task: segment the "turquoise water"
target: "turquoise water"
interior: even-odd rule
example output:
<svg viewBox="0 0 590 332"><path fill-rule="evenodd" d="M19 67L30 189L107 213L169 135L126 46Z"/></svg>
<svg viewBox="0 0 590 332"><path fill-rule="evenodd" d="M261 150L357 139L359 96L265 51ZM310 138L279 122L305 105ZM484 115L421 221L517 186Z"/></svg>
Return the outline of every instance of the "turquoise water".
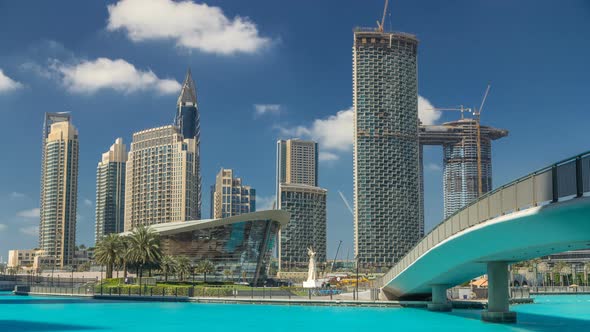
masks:
<svg viewBox="0 0 590 332"><path fill-rule="evenodd" d="M117 331L235 331L243 332L282 331L312 332L341 331L561 331L590 331L590 296L542 296L536 298L537 304L513 306L512 310L519 312L518 324L502 325L480 322L480 310L455 310L451 313L433 313L420 309L289 306L214 304L100 301L70 298L42 297L19 297L0 294L0 331L89 331L94 330Z"/></svg>

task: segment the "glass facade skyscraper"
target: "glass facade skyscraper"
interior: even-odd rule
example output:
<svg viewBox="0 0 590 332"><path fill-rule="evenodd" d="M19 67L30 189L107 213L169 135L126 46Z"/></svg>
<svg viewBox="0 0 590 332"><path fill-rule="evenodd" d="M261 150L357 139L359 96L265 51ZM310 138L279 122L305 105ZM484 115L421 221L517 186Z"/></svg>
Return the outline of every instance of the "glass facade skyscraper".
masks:
<svg viewBox="0 0 590 332"><path fill-rule="evenodd" d="M78 161L79 157L78 134L77 130L70 122L70 116L65 116L58 119L51 119L48 131L43 138L42 170L40 222L39 234L41 239L39 245L43 256L49 256L55 267L63 268L72 264L76 240L77 185L78 179ZM46 126L52 115L46 114Z"/></svg>
<svg viewBox="0 0 590 332"><path fill-rule="evenodd" d="M125 178L127 155L126 148L121 138L117 138L115 142L107 152L103 153L102 158L97 167L96 192L96 207L95 242L97 242L104 236L113 233L120 233L124 231L124 214L125 192Z"/></svg>
<svg viewBox="0 0 590 332"><path fill-rule="evenodd" d="M417 40L414 35L359 29L354 32L353 67L354 147L353 151L354 193L354 224L355 254L361 266L390 267L407 253L419 239L421 235L422 218L418 132L417 89Z"/></svg>
<svg viewBox="0 0 590 332"><path fill-rule="evenodd" d="M196 167L197 181L193 184L197 187L193 191L198 194L197 201L197 216L199 220L201 217L201 204L202 200L201 193L200 156L200 118L196 90L190 69L189 69L182 87L181 92L178 98L176 115L174 121L174 125L178 128L181 135L186 139L193 139L195 142L196 150L194 167Z"/></svg>

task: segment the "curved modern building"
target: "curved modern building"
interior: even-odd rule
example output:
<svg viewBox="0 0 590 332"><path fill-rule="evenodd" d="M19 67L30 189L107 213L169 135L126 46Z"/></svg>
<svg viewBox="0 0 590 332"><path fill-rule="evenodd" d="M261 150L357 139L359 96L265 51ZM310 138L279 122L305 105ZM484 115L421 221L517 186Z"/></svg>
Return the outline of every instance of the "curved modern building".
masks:
<svg viewBox="0 0 590 332"><path fill-rule="evenodd" d="M377 267L390 267L405 255L421 237L422 219L418 131L417 86L417 55L418 41L415 36L403 33L383 32L358 28L354 33L353 67L354 144L353 148L354 194L355 255L362 266Z"/></svg>
<svg viewBox="0 0 590 332"><path fill-rule="evenodd" d="M221 274L228 269L233 277L257 285L267 278L272 251L278 231L289 222L290 215L287 211L275 210L270 210L244 214L227 218L164 223L149 226L160 235L163 253L172 256L188 256L195 264L204 260L209 260L214 264L216 273Z"/></svg>

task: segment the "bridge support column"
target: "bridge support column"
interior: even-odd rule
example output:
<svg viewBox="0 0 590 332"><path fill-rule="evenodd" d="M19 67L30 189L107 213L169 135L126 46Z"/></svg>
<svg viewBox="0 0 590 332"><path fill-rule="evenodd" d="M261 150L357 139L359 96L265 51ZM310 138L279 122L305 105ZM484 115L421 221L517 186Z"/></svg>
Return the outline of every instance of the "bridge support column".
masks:
<svg viewBox="0 0 590 332"><path fill-rule="evenodd" d="M432 302L427 305L429 311L451 311L452 307L451 303L447 300L447 289L450 288L450 285L442 284L436 284L432 286Z"/></svg>
<svg viewBox="0 0 590 332"><path fill-rule="evenodd" d="M508 262L487 262L488 286L488 308L482 312L482 320L489 322L500 323L512 323L516 322L516 312L509 311L509 283Z"/></svg>

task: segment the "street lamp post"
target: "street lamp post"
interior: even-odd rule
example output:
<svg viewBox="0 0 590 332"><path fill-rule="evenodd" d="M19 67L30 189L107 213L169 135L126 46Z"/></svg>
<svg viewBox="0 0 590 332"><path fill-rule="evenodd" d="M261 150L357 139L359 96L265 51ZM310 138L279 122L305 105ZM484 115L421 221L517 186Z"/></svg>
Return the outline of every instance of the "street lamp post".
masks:
<svg viewBox="0 0 590 332"><path fill-rule="evenodd" d="M359 258L357 254L356 257L356 300L359 300Z"/></svg>

